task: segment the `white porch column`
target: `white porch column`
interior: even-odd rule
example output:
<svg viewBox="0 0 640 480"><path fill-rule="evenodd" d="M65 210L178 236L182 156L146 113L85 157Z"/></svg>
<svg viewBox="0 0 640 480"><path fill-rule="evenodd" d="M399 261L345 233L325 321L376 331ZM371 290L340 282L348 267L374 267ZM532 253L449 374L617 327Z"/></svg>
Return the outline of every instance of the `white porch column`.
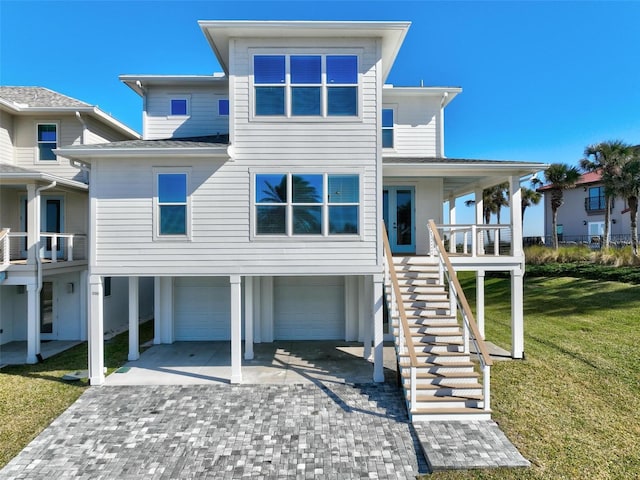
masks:
<svg viewBox="0 0 640 480"><path fill-rule="evenodd" d="M229 277L230 279L231 315L231 374L230 383L241 383L242 379L241 364L242 364L241 347L241 335L242 331L241 326L241 277L238 275L233 275Z"/></svg>
<svg viewBox="0 0 640 480"><path fill-rule="evenodd" d="M370 359L372 352L372 319L373 319L371 307L373 303L372 296L373 287L370 276L361 276L359 282L359 289L360 293L359 297L361 298L359 314L360 316L360 324L362 327L362 335L364 351L363 352L363 358Z"/></svg>
<svg viewBox="0 0 640 480"><path fill-rule="evenodd" d="M85 341L87 340L88 321L89 317L88 308L88 270L84 270L80 273L79 290L79 300L80 316L81 320L80 325L80 334L79 339Z"/></svg>
<svg viewBox="0 0 640 480"><path fill-rule="evenodd" d="M27 264L34 264L36 261L36 256L40 254L39 248L40 228L40 197L35 184L28 184L27 189Z"/></svg>
<svg viewBox="0 0 640 480"><path fill-rule="evenodd" d="M511 273L511 290L512 342L512 358L519 359L524 358L524 335L523 312L523 280L524 274L523 270L519 269Z"/></svg>
<svg viewBox="0 0 640 480"><path fill-rule="evenodd" d="M383 293L384 287L382 274L375 274L373 280L374 286L373 290L374 336L374 371L373 378L374 382L384 382L383 345Z"/></svg>
<svg viewBox="0 0 640 480"><path fill-rule="evenodd" d="M270 276L262 277L261 288L261 336L262 342L270 343L274 341L274 277Z"/></svg>
<svg viewBox="0 0 640 480"><path fill-rule="evenodd" d="M485 293L484 289L485 283L485 273L483 270L479 270L476 274L476 320L481 336L485 339Z"/></svg>
<svg viewBox="0 0 640 480"><path fill-rule="evenodd" d="M128 297L129 303L129 331L128 335L129 343L128 361L138 360L140 355L139 354L139 278L131 276L133 277L129 277L129 293Z"/></svg>
<svg viewBox="0 0 640 480"><path fill-rule="evenodd" d="M456 199L454 195L450 195L448 200L449 204L449 225L455 225L457 220L456 219ZM454 233L450 233L450 238L449 253L455 253L456 251L457 235Z"/></svg>
<svg viewBox="0 0 640 480"><path fill-rule="evenodd" d="M103 317L103 290L102 277L94 275L89 276L89 321L88 326L89 380L91 385L102 385L105 379L104 370L104 350Z"/></svg>
<svg viewBox="0 0 640 480"><path fill-rule="evenodd" d="M362 300L359 296L359 277L355 276L345 276L344 279L345 316L345 341L357 341L358 337L359 321L360 317L359 312L360 308L359 306Z"/></svg>
<svg viewBox="0 0 640 480"><path fill-rule="evenodd" d="M35 282L26 285L27 297L27 349L26 364L34 364L38 361L37 356L40 352L40 338L39 305L39 295L38 286Z"/></svg>
<svg viewBox="0 0 640 480"><path fill-rule="evenodd" d="M158 345L162 343L161 328L162 311L161 294L161 277L156 276L154 279L154 335L153 344Z"/></svg>
<svg viewBox="0 0 640 480"><path fill-rule="evenodd" d="M479 225L484 223L484 211L483 192L482 188L475 191L475 224ZM472 240L472 244L477 242L477 253L481 255L484 254L484 244L485 230L478 237Z"/></svg>
<svg viewBox="0 0 640 480"><path fill-rule="evenodd" d="M522 192L520 184L520 179L516 176L512 176L509 180L510 204L510 216L512 231L512 254L515 256L523 256L523 237L522 214Z"/></svg>
<svg viewBox="0 0 640 480"><path fill-rule="evenodd" d="M262 307L262 277L255 276L253 282L253 329L254 343L263 343L262 332L262 314L263 316Z"/></svg>
<svg viewBox="0 0 640 480"><path fill-rule="evenodd" d="M249 276L245 276L245 290L244 294L245 306L245 351L244 358L251 361L254 357L253 345L254 343L254 315L253 304L254 300L253 295L253 277Z"/></svg>

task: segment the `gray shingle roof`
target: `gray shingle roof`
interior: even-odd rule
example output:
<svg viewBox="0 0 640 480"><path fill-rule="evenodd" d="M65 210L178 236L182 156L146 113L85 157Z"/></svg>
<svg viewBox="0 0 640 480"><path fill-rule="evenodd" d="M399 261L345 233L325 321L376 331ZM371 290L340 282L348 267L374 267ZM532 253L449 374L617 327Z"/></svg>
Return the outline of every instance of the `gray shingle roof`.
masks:
<svg viewBox="0 0 640 480"><path fill-rule="evenodd" d="M6 101L21 105L26 105L33 108L52 107L59 107L61 108L68 107L72 108L77 107L92 107L89 104L45 88L32 86L0 86L0 97Z"/></svg>
<svg viewBox="0 0 640 480"><path fill-rule="evenodd" d="M36 173L36 171L16 166L16 165L0 162L0 174L7 174L11 173L14 174L31 174Z"/></svg>
<svg viewBox="0 0 640 480"><path fill-rule="evenodd" d="M128 149L187 148L195 148L226 147L229 143L229 138L228 134L192 137L150 140L132 140L106 143L87 145L74 145L62 147L66 150L83 150L88 148L105 150L110 149Z"/></svg>

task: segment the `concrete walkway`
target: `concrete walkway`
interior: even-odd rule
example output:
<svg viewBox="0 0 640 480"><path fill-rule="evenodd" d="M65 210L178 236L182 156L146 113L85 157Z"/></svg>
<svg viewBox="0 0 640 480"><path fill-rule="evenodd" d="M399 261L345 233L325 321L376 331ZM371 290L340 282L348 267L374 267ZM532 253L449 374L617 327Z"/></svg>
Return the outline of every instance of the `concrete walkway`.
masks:
<svg viewBox="0 0 640 480"><path fill-rule="evenodd" d="M27 341L15 341L6 344L0 345L0 367L6 365L20 365L26 363L27 349ZM40 352L43 359L53 356L81 343L81 341L59 341L42 341L40 345Z"/></svg>

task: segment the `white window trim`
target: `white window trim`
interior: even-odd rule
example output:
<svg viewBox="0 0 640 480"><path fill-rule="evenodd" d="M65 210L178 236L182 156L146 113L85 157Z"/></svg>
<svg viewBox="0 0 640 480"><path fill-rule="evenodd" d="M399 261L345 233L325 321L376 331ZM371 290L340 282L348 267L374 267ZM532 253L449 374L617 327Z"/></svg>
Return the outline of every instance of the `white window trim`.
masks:
<svg viewBox="0 0 640 480"><path fill-rule="evenodd" d="M55 120L47 121L46 119L41 121L36 121L35 126L35 131L34 135L35 141L35 151L34 164L45 165L53 165L60 164L60 158L57 154L55 160L41 160L40 155L38 135L38 127L41 125L56 125L56 148L60 147L60 120ZM50 143L48 142L42 142L45 143Z"/></svg>
<svg viewBox="0 0 640 480"><path fill-rule="evenodd" d="M381 139L381 147L382 145L382 131L385 129L391 129L393 134L393 147L382 147L384 151L389 152L396 152L397 148L397 112L398 104L383 104L382 106L380 123ZM382 127L382 110L393 110L393 126L389 128L390 127Z"/></svg>
<svg viewBox="0 0 640 480"><path fill-rule="evenodd" d="M191 116L191 95L187 94L170 94L168 102L168 112L167 118L186 118ZM186 100L186 114L182 115L183 114L172 114L172 100Z"/></svg>
<svg viewBox="0 0 640 480"><path fill-rule="evenodd" d="M249 48L249 55L249 120L257 122L276 122L287 123L291 122L322 123L332 122L341 123L361 123L363 116L363 84L362 59L364 48L328 48L324 49L312 48ZM321 83L321 116L309 116L291 115L291 100L290 61L285 61L285 84L254 84L254 56L261 55L279 55L287 57L294 55L317 55L323 57L335 55L352 55L357 57L358 67L358 84L326 84L326 60L322 60ZM348 86L357 88L357 116L327 116L327 86ZM255 86L285 86L285 115L255 115Z"/></svg>
<svg viewBox="0 0 640 480"><path fill-rule="evenodd" d="M178 241L183 242L192 240L192 204L191 181L192 167L152 167L153 176L153 220L152 224L153 232L153 241L163 242L172 241ZM160 223L160 206L158 192L158 174L186 174L186 190L187 194L186 199L186 234L182 235L162 235L159 233Z"/></svg>
<svg viewBox="0 0 640 480"><path fill-rule="evenodd" d="M318 168L256 168L250 170L250 241L285 242L297 242L318 241L322 242L333 241L360 241L364 239L364 219L365 215L364 208L364 169L347 168L343 169L337 168L326 169ZM293 223L292 212L293 204L291 200L292 181L288 181L287 188L286 218L287 224L286 228L287 232L283 234L257 234L256 195L256 175L271 174L290 175L323 175L323 203L313 204L322 207L322 234L293 234ZM328 214L329 206L352 205L354 203L342 203L329 204L326 190L328 186L328 179L329 175L357 175L359 180L358 223L358 234L329 234L329 221Z"/></svg>

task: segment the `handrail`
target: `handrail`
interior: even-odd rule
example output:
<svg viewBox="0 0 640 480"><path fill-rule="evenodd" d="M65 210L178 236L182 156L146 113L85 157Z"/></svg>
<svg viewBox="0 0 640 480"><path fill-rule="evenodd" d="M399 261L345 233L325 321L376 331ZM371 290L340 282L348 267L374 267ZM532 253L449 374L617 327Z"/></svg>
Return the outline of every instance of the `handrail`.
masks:
<svg viewBox="0 0 640 480"><path fill-rule="evenodd" d="M402 299L403 298L400 290L396 272L392 260L392 254L385 225L383 222L382 227L385 255L387 262L391 262L389 265L389 270L394 293L397 300L398 311L405 340L409 346L408 351L410 359L410 363L412 367L419 366L414 347L410 329L407 322L406 313Z"/></svg>
<svg viewBox="0 0 640 480"><path fill-rule="evenodd" d="M433 220L429 220L428 224L436 244L441 261L444 263L447 275L455 290L458 301L462 310L463 316L467 324L473 335L478 354L483 364L487 366L492 366L493 362L486 348L484 340L479 331L470 307L448 256L441 238L438 232L436 224Z"/></svg>

